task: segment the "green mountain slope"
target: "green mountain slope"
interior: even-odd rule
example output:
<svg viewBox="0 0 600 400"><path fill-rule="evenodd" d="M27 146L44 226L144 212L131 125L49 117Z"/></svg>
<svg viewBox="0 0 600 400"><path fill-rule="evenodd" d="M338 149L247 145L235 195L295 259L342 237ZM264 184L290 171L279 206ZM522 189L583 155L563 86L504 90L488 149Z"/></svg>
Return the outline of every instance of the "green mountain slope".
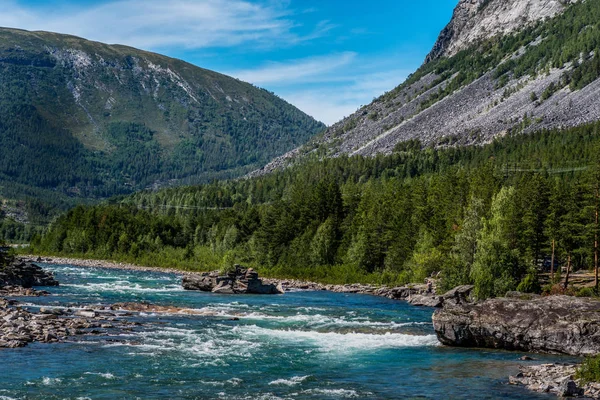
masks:
<svg viewBox="0 0 600 400"><path fill-rule="evenodd" d="M76 37L44 32L30 32L12 29L0 29L0 197L10 198L37 197L56 204L69 199L102 198L152 186L205 182L212 179L238 176L301 144L325 127L321 124L271 93L235 79L171 58L123 46L101 44Z"/></svg>

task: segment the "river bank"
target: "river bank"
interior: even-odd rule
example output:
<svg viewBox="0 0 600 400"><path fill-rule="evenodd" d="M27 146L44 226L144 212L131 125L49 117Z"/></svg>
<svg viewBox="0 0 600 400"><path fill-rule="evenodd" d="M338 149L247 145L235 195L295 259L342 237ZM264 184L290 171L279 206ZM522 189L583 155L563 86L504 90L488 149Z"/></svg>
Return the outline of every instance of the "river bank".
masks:
<svg viewBox="0 0 600 400"><path fill-rule="evenodd" d="M28 310L18 301L13 299L23 297L27 298L49 296L49 292L32 288L35 287L58 287L60 284L53 275L34 264L32 260L21 258L0 269L0 348L19 348L35 342L44 343L57 343L76 336L100 334L115 329L126 329L135 324L117 319L118 315L105 307L97 307L97 310L82 308L78 306L69 308L43 307L36 311Z"/></svg>
<svg viewBox="0 0 600 400"><path fill-rule="evenodd" d="M100 268L119 269L126 270L156 272L173 273L182 275L189 272L174 269L142 266L128 263L107 261L107 260L84 259L78 258L57 257L33 255L22 255L17 257L18 259L29 260L41 263L57 265L72 265L81 267Z"/></svg>
<svg viewBox="0 0 600 400"><path fill-rule="evenodd" d="M432 289L432 293L428 293L427 284L414 284L398 287L389 287L384 285L350 284L338 285L291 279L262 278L264 284L281 285L285 291L297 290L328 291L336 293L362 294L371 295L397 300L404 300L413 305L419 306L440 307L444 297L435 295L435 283ZM191 276L202 277L203 272L193 272L167 268L149 267L126 263L87 259L60 257L47 257L31 255L24 255L20 258L34 260L41 263L60 265L73 265L82 267L120 269L126 270L139 271L173 273L183 276Z"/></svg>

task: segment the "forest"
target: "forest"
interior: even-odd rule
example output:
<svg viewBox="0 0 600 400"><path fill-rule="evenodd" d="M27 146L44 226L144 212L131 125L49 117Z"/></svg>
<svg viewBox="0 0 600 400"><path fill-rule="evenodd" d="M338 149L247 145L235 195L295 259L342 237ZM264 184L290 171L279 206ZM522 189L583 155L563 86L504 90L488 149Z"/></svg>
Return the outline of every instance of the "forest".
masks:
<svg viewBox="0 0 600 400"><path fill-rule="evenodd" d="M35 252L117 260L190 270L212 270L239 263L257 268L263 275L338 283L365 282L390 285L421 281L435 273L443 290L472 282L479 298L498 296L512 290L531 292L554 290L549 286L541 287L539 274L554 254L557 266L550 283L559 282L562 265L570 272L594 268L600 174L600 122L563 131L544 131L529 135L508 135L484 146L448 148L441 146L423 147L417 140L399 144L391 156L311 159L302 164L258 178L224 181L198 186L142 192L94 206L78 206L56 220L43 235L36 236L31 244Z"/></svg>

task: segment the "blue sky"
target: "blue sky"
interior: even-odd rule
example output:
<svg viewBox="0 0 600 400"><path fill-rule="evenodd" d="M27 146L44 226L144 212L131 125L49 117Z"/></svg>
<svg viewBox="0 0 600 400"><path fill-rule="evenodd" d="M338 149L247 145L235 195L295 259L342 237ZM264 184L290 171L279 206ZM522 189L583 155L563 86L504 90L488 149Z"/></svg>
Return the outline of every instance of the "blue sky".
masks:
<svg viewBox="0 0 600 400"><path fill-rule="evenodd" d="M442 29L450 19L457 0L173 0L0 0L0 26L67 33L103 42L124 44L180 58L199 66L236 77L272 91L314 117L328 124L336 122L383 93L395 87L420 65Z"/></svg>

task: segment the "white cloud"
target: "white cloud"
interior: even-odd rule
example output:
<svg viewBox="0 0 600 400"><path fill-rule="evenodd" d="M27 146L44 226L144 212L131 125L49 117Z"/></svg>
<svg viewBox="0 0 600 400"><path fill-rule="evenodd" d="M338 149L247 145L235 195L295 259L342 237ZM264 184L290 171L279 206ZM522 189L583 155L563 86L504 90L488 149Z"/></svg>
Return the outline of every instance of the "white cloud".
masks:
<svg viewBox="0 0 600 400"><path fill-rule="evenodd" d="M50 8L46 7L25 7L12 0L2 0L0 7L0 26L12 27L30 30L45 30L71 34L108 43L117 43L150 49L173 47L192 49L211 47L226 47L246 44L254 46L285 46L320 37L334 27L326 21L319 24L310 32L303 35L295 33L296 24L291 18L293 13L285 7L285 2L279 5L254 3L244 0L116 0L89 7L66 6Z"/></svg>
<svg viewBox="0 0 600 400"><path fill-rule="evenodd" d="M394 68L393 62L386 58L365 60L352 51L280 62L271 62L254 69L231 71L226 74L254 84L267 87L303 111L326 124L330 125L353 113L362 105L369 104L374 98L392 89L405 80L410 71ZM383 70L388 72L378 72Z"/></svg>
<svg viewBox="0 0 600 400"><path fill-rule="evenodd" d="M257 85L289 83L314 82L319 79L322 80L323 75L339 69L351 63L356 57L356 53L350 52L344 52L344 53L322 56L313 57L302 59L283 62L271 62L264 66L254 69L238 71L233 71L226 74Z"/></svg>
<svg viewBox="0 0 600 400"><path fill-rule="evenodd" d="M297 88L293 87L289 89L283 88L277 93L303 111L328 125L335 123L358 110L361 106L369 104L375 98L392 89L405 80L410 72L405 70L393 70L389 72L381 73L370 71L358 71L354 68L355 75L344 77L340 76L338 81L332 80L329 85L310 89Z"/></svg>
<svg viewBox="0 0 600 400"><path fill-rule="evenodd" d="M356 102L339 95L335 96L334 93L324 90L315 90L313 91L295 92L284 96L285 99L307 114L329 126L339 121L345 116L352 114L357 109Z"/></svg>

